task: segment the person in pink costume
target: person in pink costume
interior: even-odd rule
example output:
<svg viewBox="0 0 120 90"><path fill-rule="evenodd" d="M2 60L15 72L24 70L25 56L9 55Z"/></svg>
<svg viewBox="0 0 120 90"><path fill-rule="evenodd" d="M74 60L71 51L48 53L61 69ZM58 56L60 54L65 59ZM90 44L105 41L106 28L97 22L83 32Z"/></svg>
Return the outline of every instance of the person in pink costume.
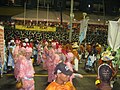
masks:
<svg viewBox="0 0 120 90"><path fill-rule="evenodd" d="M61 45L58 45L57 52L57 53L59 56L61 61L64 62L65 62L66 58L65 53L62 52L63 49Z"/></svg>
<svg viewBox="0 0 120 90"><path fill-rule="evenodd" d="M54 49L55 53L57 52L56 43L57 42L52 42L52 48Z"/></svg>
<svg viewBox="0 0 120 90"><path fill-rule="evenodd" d="M26 57L26 51L24 47L23 47L19 48L19 50L18 55L19 53L17 61L15 64L14 75L17 81L19 80L19 78L18 74L20 70L20 65L21 61L26 59L25 55Z"/></svg>
<svg viewBox="0 0 120 90"><path fill-rule="evenodd" d="M54 71L54 70L56 66L60 61L60 58L58 54L55 54L55 52L53 48L51 47L49 51L49 56L47 57L48 59L47 66L48 64L48 83L52 82L55 78Z"/></svg>
<svg viewBox="0 0 120 90"><path fill-rule="evenodd" d="M20 40L16 40L15 44L16 42L16 46L13 53L14 63L16 63L18 58L20 46L20 42L22 42Z"/></svg>
<svg viewBox="0 0 120 90"><path fill-rule="evenodd" d="M42 43L40 41L37 47L38 52L37 59L37 64L40 64L42 61L42 54L43 50Z"/></svg>
<svg viewBox="0 0 120 90"><path fill-rule="evenodd" d="M18 68L17 64L19 57L19 52L20 54L19 50L20 52L20 47L19 43L20 45L20 40L16 40L16 46L13 53L14 63L15 64L14 71L14 75L16 79L16 77Z"/></svg>
<svg viewBox="0 0 120 90"><path fill-rule="evenodd" d="M47 64L47 60L48 62L47 58L49 49L48 51L48 42L45 42L45 47L44 47L42 56L43 62L43 69L46 70L48 69Z"/></svg>
<svg viewBox="0 0 120 90"><path fill-rule="evenodd" d="M66 54L66 62L65 63L73 73L73 64L72 66L71 61L73 61L74 57L73 53L70 51ZM74 76L73 74L70 78L70 82L72 83L72 78L73 80Z"/></svg>
<svg viewBox="0 0 120 90"><path fill-rule="evenodd" d="M53 48L50 48L49 53L49 55L47 57L48 62L47 60L48 72L48 83L52 82L54 79L55 78L54 74L55 62L54 64L55 58L54 59L55 55L54 57L55 53L55 52Z"/></svg>
<svg viewBox="0 0 120 90"><path fill-rule="evenodd" d="M18 81L21 80L22 80L23 86L20 90L35 90L34 85L34 79L33 79L35 71L34 70L31 59L30 58L32 54L32 48L28 47L26 47L26 58L22 59L20 65L20 67L18 75Z"/></svg>
<svg viewBox="0 0 120 90"><path fill-rule="evenodd" d="M72 62L75 57L74 55L70 50L66 55L66 60L65 64L69 67L72 72L73 72L73 64L71 64L71 60ZM72 84L72 79L76 77L83 78L83 75L77 73L73 73L70 77L70 81Z"/></svg>

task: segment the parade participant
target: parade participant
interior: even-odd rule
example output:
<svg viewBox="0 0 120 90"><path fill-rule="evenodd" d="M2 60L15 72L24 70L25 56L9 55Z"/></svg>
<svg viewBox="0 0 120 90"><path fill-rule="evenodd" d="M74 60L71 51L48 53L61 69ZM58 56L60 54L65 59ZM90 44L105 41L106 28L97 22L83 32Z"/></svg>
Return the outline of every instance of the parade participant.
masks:
<svg viewBox="0 0 120 90"><path fill-rule="evenodd" d="M74 69L77 73L78 71L78 63L80 59L79 57L78 50L77 50L79 46L78 47L77 43L76 41L72 47L73 47L72 53L73 53L75 57L74 60Z"/></svg>
<svg viewBox="0 0 120 90"><path fill-rule="evenodd" d="M70 68L71 71L73 71L74 59L75 58L74 54L70 51L66 54L66 62L65 60L66 65Z"/></svg>
<svg viewBox="0 0 120 90"><path fill-rule="evenodd" d="M88 57L85 64L85 70L88 71L93 71L94 70L95 72L94 65L94 64L96 60L96 56L91 52L88 56Z"/></svg>
<svg viewBox="0 0 120 90"><path fill-rule="evenodd" d="M3 65L1 69L2 73L1 71L1 77L3 73L7 73L7 52L6 54L7 49L5 43L5 39L4 41L4 55L3 59L4 57L3 61Z"/></svg>
<svg viewBox="0 0 120 90"><path fill-rule="evenodd" d="M48 84L54 80L55 79L54 70L57 64L59 63L60 59L59 55L55 53L55 50L51 44L51 42L48 47L49 51L47 52L49 52L47 58L48 74Z"/></svg>
<svg viewBox="0 0 120 90"><path fill-rule="evenodd" d="M79 48L82 55L85 51L85 46L82 44L80 44Z"/></svg>
<svg viewBox="0 0 120 90"><path fill-rule="evenodd" d="M21 63L24 62L22 61L26 59L25 55L26 57L26 49L24 47L20 47L22 48L19 48L19 53L17 61L15 64L14 75L16 79L16 88L18 89L22 88L22 80L18 77L20 77L20 73L22 73L21 70L20 66L21 68Z"/></svg>
<svg viewBox="0 0 120 90"><path fill-rule="evenodd" d="M20 55L19 50L20 52L20 47L19 43L20 45L20 40L16 40L15 44L16 43L15 51L14 49L13 55L15 67L14 68L14 75L16 79L17 77L17 71L18 69L17 62L19 58L19 53Z"/></svg>
<svg viewBox="0 0 120 90"><path fill-rule="evenodd" d="M85 54L85 46L82 44L80 44L78 50L79 60L79 64L82 63L82 59Z"/></svg>
<svg viewBox="0 0 120 90"><path fill-rule="evenodd" d="M55 71L55 73L56 77L54 81L50 83L46 89L44 90L75 90L75 88L69 81L70 76L72 75L72 71L70 71L70 70L65 64L61 63L60 63L56 66Z"/></svg>
<svg viewBox="0 0 120 90"><path fill-rule="evenodd" d="M20 47L18 51L17 60L15 64L14 73L15 76L19 75L18 74L19 68L21 61L25 59L26 57L25 58L26 53L26 49L24 47ZM17 77L16 76L16 78L17 78Z"/></svg>
<svg viewBox="0 0 120 90"><path fill-rule="evenodd" d="M98 52L96 56L96 60L94 64L98 62L101 58L102 46L99 44L97 44L96 47L96 49Z"/></svg>
<svg viewBox="0 0 120 90"><path fill-rule="evenodd" d="M76 44L78 48L78 46L76 42L72 47L72 45L68 45L67 43L66 48L67 46L66 51L67 51L66 58L67 56L66 60L66 63L68 67L69 67L71 71L73 71L73 67L75 64L75 60L74 62L75 58L75 54L74 56L75 52L73 55L74 50L73 49L75 46L76 48Z"/></svg>
<svg viewBox="0 0 120 90"><path fill-rule="evenodd" d="M63 49L61 45L58 45L57 52L58 56L59 55L61 62L65 62L66 58L65 54L62 52Z"/></svg>
<svg viewBox="0 0 120 90"><path fill-rule="evenodd" d="M54 73L55 65L54 61L56 60L54 58L55 52L53 48L49 46L49 53L47 57L47 62L48 70L47 68L48 72L48 84L54 80L55 78Z"/></svg>
<svg viewBox="0 0 120 90"><path fill-rule="evenodd" d="M113 69L112 64L112 59L115 57L112 56L110 51L106 51L102 53L102 59L101 57L102 63L98 68L98 74L97 79L95 83L97 87L97 90L112 90L112 86L111 88L110 83L112 79L116 74L116 71Z"/></svg>
<svg viewBox="0 0 120 90"><path fill-rule="evenodd" d="M51 42L52 48L54 49L55 53L57 52L56 43L57 42Z"/></svg>
<svg viewBox="0 0 120 90"><path fill-rule="evenodd" d="M22 85L23 85L21 89L19 90L35 90L34 87L34 79L33 79L35 71L34 70L31 59L30 58L32 54L32 48L28 47L26 47L26 56L25 54L26 58L25 58L22 60L21 60L19 72L17 78L18 76L18 81L22 80L20 81L22 81Z"/></svg>
<svg viewBox="0 0 120 90"><path fill-rule="evenodd" d="M42 61L42 57L43 49L42 42L40 40L37 47L38 52L37 57L37 64L39 65Z"/></svg>
<svg viewBox="0 0 120 90"><path fill-rule="evenodd" d="M15 46L14 41L15 40L11 40L10 43L10 45L8 49L9 51L8 57L8 61L7 65L8 65L10 70L14 69L14 63L13 54Z"/></svg>
<svg viewBox="0 0 120 90"><path fill-rule="evenodd" d="M21 41L20 40L16 40L15 42L16 46L13 53L14 63L18 62L17 61L18 56L19 52L20 44Z"/></svg>
<svg viewBox="0 0 120 90"><path fill-rule="evenodd" d="M92 47L90 43L88 43L86 47L86 49L88 52L89 54L92 50Z"/></svg>
<svg viewBox="0 0 120 90"><path fill-rule="evenodd" d="M38 51L37 48L37 44L34 44L33 49L33 55L34 61L34 65L37 65Z"/></svg>
<svg viewBox="0 0 120 90"><path fill-rule="evenodd" d="M96 47L95 47L98 52L98 54L100 54L102 50L102 46L100 44L96 44Z"/></svg>
<svg viewBox="0 0 120 90"><path fill-rule="evenodd" d="M43 58L43 69L46 70L48 69L47 65L47 61L48 51L48 42L47 41L43 44L45 44L43 47L42 60Z"/></svg>
<svg viewBox="0 0 120 90"><path fill-rule="evenodd" d="M92 46L92 51L91 52L96 56L98 52L96 48L96 45L94 43Z"/></svg>

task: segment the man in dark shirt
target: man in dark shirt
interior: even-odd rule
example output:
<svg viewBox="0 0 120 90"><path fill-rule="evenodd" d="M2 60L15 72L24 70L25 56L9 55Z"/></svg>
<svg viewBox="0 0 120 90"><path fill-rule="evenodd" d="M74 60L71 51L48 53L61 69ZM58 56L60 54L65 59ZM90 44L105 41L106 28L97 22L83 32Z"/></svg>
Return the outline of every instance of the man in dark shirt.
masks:
<svg viewBox="0 0 120 90"><path fill-rule="evenodd" d="M115 74L115 72L112 66L110 65L112 65L111 62L114 57L110 54L110 53L106 52L105 53L101 59L102 59L102 63L98 68L98 74L97 79L101 81L98 83L96 83L97 87L97 90L112 90L112 87L110 85L111 80Z"/></svg>

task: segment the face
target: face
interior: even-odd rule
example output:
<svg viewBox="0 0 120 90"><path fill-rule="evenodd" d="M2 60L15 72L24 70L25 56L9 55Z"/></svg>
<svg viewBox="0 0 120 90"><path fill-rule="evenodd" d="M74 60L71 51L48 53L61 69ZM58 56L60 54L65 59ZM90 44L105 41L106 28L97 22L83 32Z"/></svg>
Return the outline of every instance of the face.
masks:
<svg viewBox="0 0 120 90"><path fill-rule="evenodd" d="M28 59L32 56L32 52L26 52L26 58L28 58Z"/></svg>
<svg viewBox="0 0 120 90"><path fill-rule="evenodd" d="M62 73L58 75L60 76L59 77L61 81L65 82L69 81L70 77L69 75L66 75Z"/></svg>
<svg viewBox="0 0 120 90"><path fill-rule="evenodd" d="M26 56L26 51L25 50L21 50L20 52L19 50L19 54L25 56Z"/></svg>

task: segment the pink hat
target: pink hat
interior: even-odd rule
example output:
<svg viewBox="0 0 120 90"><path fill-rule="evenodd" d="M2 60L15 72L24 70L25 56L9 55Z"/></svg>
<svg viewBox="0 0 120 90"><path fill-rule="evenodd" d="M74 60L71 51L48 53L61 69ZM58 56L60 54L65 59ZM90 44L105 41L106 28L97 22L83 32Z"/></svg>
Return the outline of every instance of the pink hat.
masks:
<svg viewBox="0 0 120 90"><path fill-rule="evenodd" d="M52 47L56 47L56 42L52 42Z"/></svg>
<svg viewBox="0 0 120 90"><path fill-rule="evenodd" d="M28 43L26 43L26 47L30 47L30 44Z"/></svg>
<svg viewBox="0 0 120 90"><path fill-rule="evenodd" d="M16 40L15 42L16 44L20 44L21 41L20 40Z"/></svg>
<svg viewBox="0 0 120 90"><path fill-rule="evenodd" d="M28 47L26 47L26 52L32 52L32 48Z"/></svg>

